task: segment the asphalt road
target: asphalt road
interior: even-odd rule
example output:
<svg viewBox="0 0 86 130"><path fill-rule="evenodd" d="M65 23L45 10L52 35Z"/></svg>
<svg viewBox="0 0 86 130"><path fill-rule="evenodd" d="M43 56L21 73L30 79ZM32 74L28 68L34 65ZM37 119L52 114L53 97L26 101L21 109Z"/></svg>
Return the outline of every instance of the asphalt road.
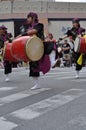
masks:
<svg viewBox="0 0 86 130"><path fill-rule="evenodd" d="M86 130L86 68L83 68L81 72L80 73L80 77L79 79L75 79L75 69L76 68L73 67L69 68L57 68L52 70L48 73L45 75L41 74L41 76L39 80L40 82L41 89L34 90L30 90L30 89L34 84L32 78L29 78L29 69L23 68L15 68L10 76L10 80L9 82L5 82L5 76L3 73L4 69L0 69L0 130Z"/></svg>

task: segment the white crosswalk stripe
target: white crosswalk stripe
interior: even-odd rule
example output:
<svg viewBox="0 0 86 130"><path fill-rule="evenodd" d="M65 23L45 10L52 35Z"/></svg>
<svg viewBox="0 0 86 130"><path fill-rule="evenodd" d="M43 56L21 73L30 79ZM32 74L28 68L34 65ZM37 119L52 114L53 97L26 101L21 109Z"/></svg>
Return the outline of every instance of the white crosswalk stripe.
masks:
<svg viewBox="0 0 86 130"><path fill-rule="evenodd" d="M8 91L16 88L17 87L0 87L0 91Z"/></svg>
<svg viewBox="0 0 86 130"><path fill-rule="evenodd" d="M78 80L76 81L76 80L75 77L76 72L74 68L69 68L71 69L67 68L63 69L64 68L59 68L55 71L56 70L53 70L46 74L47 75L42 76L42 78L50 78L58 80L67 79L75 79L75 80L72 81L74 81L78 82ZM80 77L81 77L80 81L85 81L85 80L81 78L84 77L86 74L86 68L83 68L80 72Z"/></svg>
<svg viewBox="0 0 86 130"><path fill-rule="evenodd" d="M4 117L1 117L0 120L0 130L11 130L16 127L18 126L18 125L12 122L7 121Z"/></svg>
<svg viewBox="0 0 86 130"><path fill-rule="evenodd" d="M6 117L7 115L7 117L11 116L12 117L16 117L17 119L30 120L31 120L40 116L41 115L42 115L50 111L62 106L63 105L64 105L76 99L85 94L86 94L86 92L82 89L70 89L66 91L65 91L60 94L55 94L57 95L52 96L41 101L25 107L18 110L12 112L4 116L0 117L0 129L7 130L12 130L14 128L18 127L18 124L15 123L7 120Z"/></svg>
<svg viewBox="0 0 86 130"><path fill-rule="evenodd" d="M86 94L86 90L85 92L84 89L77 89L73 88L65 91L59 94L56 94L47 98L45 98L39 101L36 101L36 103L32 103L31 105L23 106L25 107L14 110L13 111L6 114L0 117L0 130L12 130L14 128L18 127L19 124L16 124L15 122L7 120L7 117L17 118L19 120L31 120L40 116L46 113L51 111L52 110L57 109L57 108L62 106L80 97L81 96ZM14 92L13 94L5 95L4 97L0 97L0 107L2 107L12 103L16 102L25 98L29 98L30 96L39 94L43 92L51 90L51 88L43 88L36 90L33 91L29 89L27 90L23 90L22 92L21 88L19 92L16 92L14 90L18 88L18 86L12 87L2 87L4 86L0 87L0 92L6 92L10 91L14 91ZM41 73L41 78L50 78L58 80L67 79L71 79L71 81L78 82L86 81L85 80L85 78L84 79L82 78L78 80L74 79L75 70L73 68L69 68L71 69L71 74L69 70L70 69L65 68L65 69L58 68L56 71L54 70L51 71L47 74L43 76ZM80 72L81 77L84 77L86 71L85 69ZM28 72L24 71L20 73L25 74Z"/></svg>
<svg viewBox="0 0 86 130"><path fill-rule="evenodd" d="M0 105L4 105L5 103L9 103L17 100L22 99L26 97L33 96L31 95L37 94L44 91L51 89L49 88L42 88L34 91L28 90L27 90L14 94L4 97L0 98Z"/></svg>
<svg viewBox="0 0 86 130"><path fill-rule="evenodd" d="M77 98L81 96L82 95L86 94L83 89L70 89L70 90L63 92L65 93L59 94L56 95L41 101L34 104L26 107L24 108L11 113L12 116L22 119L26 120L30 120L39 116L54 109L59 107L71 101L72 101ZM74 93L75 91L75 95Z"/></svg>

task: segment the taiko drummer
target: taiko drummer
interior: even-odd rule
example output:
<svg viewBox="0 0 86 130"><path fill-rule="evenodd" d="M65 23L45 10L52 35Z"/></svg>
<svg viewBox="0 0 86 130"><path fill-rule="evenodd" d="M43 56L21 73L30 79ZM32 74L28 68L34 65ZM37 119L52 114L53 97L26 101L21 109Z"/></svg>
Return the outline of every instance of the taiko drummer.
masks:
<svg viewBox="0 0 86 130"><path fill-rule="evenodd" d="M76 37L79 37L77 36L82 37L85 33L85 29L80 26L80 19L78 18L74 18L72 21L72 23L73 27L69 30L67 32L65 36L61 39L59 40L61 40L67 37L72 36L72 37L75 42ZM79 73L82 68L83 64L83 62L81 60L83 59L83 55L79 52L75 52L75 56L76 70L76 74L75 78L79 78Z"/></svg>
<svg viewBox="0 0 86 130"><path fill-rule="evenodd" d="M74 41L77 35L78 35L82 37L85 32L85 29L81 27L79 21L81 21L77 18L74 18L72 22L73 24L73 26L71 30L72 31L75 33L75 38L73 35L74 39ZM75 53L76 67L76 76L74 77L79 78L79 71L82 69L83 63L82 59L83 60L83 55L79 52L77 52ZM79 63L79 58L81 61ZM81 58L81 59L80 59L80 58Z"/></svg>
<svg viewBox="0 0 86 130"><path fill-rule="evenodd" d="M47 54L48 52L43 52L45 53L42 58L38 61L31 61L29 62L30 70L29 77L30 75L33 79L35 83L35 85L30 89L35 89L40 88L39 81L39 79L38 81L40 75L40 71L41 71L45 74L46 73L50 70L51 65L53 66L51 67L56 66L57 62L57 60L55 58L55 50L53 46L50 52L49 51L50 55L51 55L49 58L49 54ZM44 41L44 25L41 23L39 23L38 16L36 13L32 12L30 12L27 16L27 24L24 25L20 27L20 30L22 35L19 36L33 36L34 34L38 37L43 41ZM48 48L50 46L49 44Z"/></svg>

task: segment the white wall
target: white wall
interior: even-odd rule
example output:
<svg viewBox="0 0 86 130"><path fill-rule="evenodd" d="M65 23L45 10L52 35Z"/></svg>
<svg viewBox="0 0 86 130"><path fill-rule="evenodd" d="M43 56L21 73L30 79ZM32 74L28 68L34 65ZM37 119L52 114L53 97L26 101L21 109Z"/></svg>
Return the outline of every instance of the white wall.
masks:
<svg viewBox="0 0 86 130"><path fill-rule="evenodd" d="M72 22L67 20L67 21L62 20L58 21L52 21L52 19L49 23L48 28L49 26L49 32L51 32L58 41L58 37L59 38L64 35L64 34L68 29L72 27ZM82 27L86 29L86 21L80 21L81 28Z"/></svg>
<svg viewBox="0 0 86 130"><path fill-rule="evenodd" d="M47 2L47 0L43 1L38 1L37 3L37 0L27 0L23 1L23 0L22 1L18 0L13 1L15 2L9 1L4 1L0 2L0 14L7 13L26 13L30 11L34 11L38 12L42 13L41 12L49 13L53 12L51 13L60 13L58 12L63 13L61 12L66 13L64 12L69 13L80 13L78 12L82 13L86 13L86 3L77 3L61 2L50 2L52 1Z"/></svg>
<svg viewBox="0 0 86 130"><path fill-rule="evenodd" d="M4 2L0 2L0 14L9 13L11 12L11 2L9 1L2 1Z"/></svg>

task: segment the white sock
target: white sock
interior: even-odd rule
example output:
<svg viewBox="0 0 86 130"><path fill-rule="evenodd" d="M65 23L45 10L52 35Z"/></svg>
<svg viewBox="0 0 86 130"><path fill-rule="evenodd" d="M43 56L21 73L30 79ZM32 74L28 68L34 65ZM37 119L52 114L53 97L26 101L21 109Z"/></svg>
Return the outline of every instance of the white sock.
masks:
<svg viewBox="0 0 86 130"><path fill-rule="evenodd" d="M35 83L35 85L30 89L33 90L40 88L38 77L33 77L33 79Z"/></svg>
<svg viewBox="0 0 86 130"><path fill-rule="evenodd" d="M6 74L6 78L10 77L9 76L9 74Z"/></svg>
<svg viewBox="0 0 86 130"><path fill-rule="evenodd" d="M51 68L54 64L55 62L55 51L53 50L49 55L51 64Z"/></svg>
<svg viewBox="0 0 86 130"><path fill-rule="evenodd" d="M39 82L38 77L33 77L33 78L35 85L39 85Z"/></svg>
<svg viewBox="0 0 86 130"><path fill-rule="evenodd" d="M79 71L76 71L76 75L80 76L79 75Z"/></svg>
<svg viewBox="0 0 86 130"><path fill-rule="evenodd" d="M60 58L61 62L62 65L63 63L63 58Z"/></svg>
<svg viewBox="0 0 86 130"><path fill-rule="evenodd" d="M76 76L74 77L79 78L79 71L76 71Z"/></svg>
<svg viewBox="0 0 86 130"><path fill-rule="evenodd" d="M9 74L6 74L6 78L5 81L9 81Z"/></svg>

